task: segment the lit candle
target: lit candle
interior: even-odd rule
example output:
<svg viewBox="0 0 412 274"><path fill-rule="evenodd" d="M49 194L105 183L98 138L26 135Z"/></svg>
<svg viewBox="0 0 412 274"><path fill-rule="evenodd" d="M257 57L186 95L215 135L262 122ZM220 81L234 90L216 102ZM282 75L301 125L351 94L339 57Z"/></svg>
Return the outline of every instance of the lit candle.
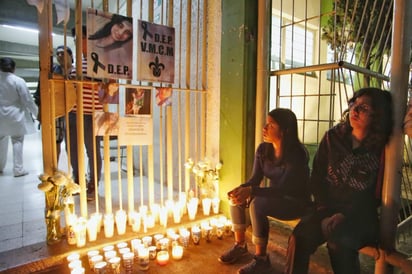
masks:
<svg viewBox="0 0 412 274"><path fill-rule="evenodd" d="M214 214L218 214L219 212L220 203L220 199L217 197L216 197L212 199L212 206L213 212Z"/></svg>
<svg viewBox="0 0 412 274"><path fill-rule="evenodd" d="M98 227L97 219L95 218L90 218L87 222L87 232L88 238L90 242L96 241L97 237L97 225Z"/></svg>
<svg viewBox="0 0 412 274"><path fill-rule="evenodd" d="M173 216L174 201L172 200L166 200L165 203L165 205L168 211L168 216L171 217Z"/></svg>
<svg viewBox="0 0 412 274"><path fill-rule="evenodd" d="M192 234L192 239L194 244L197 245L198 245L200 241L201 233L200 228L197 226L193 226L191 230Z"/></svg>
<svg viewBox="0 0 412 274"><path fill-rule="evenodd" d="M202 205L203 213L205 216L209 216L210 214L211 202L213 201L209 198L206 198L202 199Z"/></svg>
<svg viewBox="0 0 412 274"><path fill-rule="evenodd" d="M78 259L76 260L74 260L69 263L69 265L68 265L70 270L75 270L73 269L82 267L82 261Z"/></svg>
<svg viewBox="0 0 412 274"><path fill-rule="evenodd" d="M72 269L70 273L73 274L83 274L85 273L85 269L83 267L80 267Z"/></svg>
<svg viewBox="0 0 412 274"><path fill-rule="evenodd" d="M90 269L92 269L93 270L96 264L103 261L103 256L101 255L97 255L92 257L91 258L89 262L90 264Z"/></svg>
<svg viewBox="0 0 412 274"><path fill-rule="evenodd" d="M180 238L181 242L184 247L188 247L189 242L190 238L190 233L188 229L184 228L183 228L179 230Z"/></svg>
<svg viewBox="0 0 412 274"><path fill-rule="evenodd" d="M105 214L104 217L104 229L105 237L109 238L114 236L114 219L113 214L109 213L111 214Z"/></svg>
<svg viewBox="0 0 412 274"><path fill-rule="evenodd" d="M181 204L179 203L175 203L175 205L173 209L173 213L174 223L176 224L181 222L181 215L182 211L181 208Z"/></svg>
<svg viewBox="0 0 412 274"><path fill-rule="evenodd" d="M144 219L145 223L145 227L148 228L153 228L155 226L155 222L154 218L152 214L147 214Z"/></svg>
<svg viewBox="0 0 412 274"><path fill-rule="evenodd" d="M183 247L179 245L174 245L172 249L172 255L173 259L178 260L182 259L183 253Z"/></svg>
<svg viewBox="0 0 412 274"><path fill-rule="evenodd" d="M132 231L134 232L138 232L140 231L141 223L141 214L136 212L134 212L131 214L132 222Z"/></svg>
<svg viewBox="0 0 412 274"><path fill-rule="evenodd" d="M198 205L198 198L191 198L187 204L187 208L188 212L189 220L194 220L196 216Z"/></svg>
<svg viewBox="0 0 412 274"><path fill-rule="evenodd" d="M138 259L139 269L145 271L149 269L149 252L148 248L144 247L145 246L140 246L138 249Z"/></svg>
<svg viewBox="0 0 412 274"><path fill-rule="evenodd" d="M78 247L82 247L86 245L86 234L87 220L82 217L80 217L77 222L75 226L76 242L76 246Z"/></svg>
<svg viewBox="0 0 412 274"><path fill-rule="evenodd" d="M124 235L126 231L126 227L127 215L125 211L123 210L118 210L115 215L116 225L118 235Z"/></svg>
<svg viewBox="0 0 412 274"><path fill-rule="evenodd" d="M117 252L114 250L109 250L111 251L107 251L104 253L104 257L106 261L108 261L112 258L116 257L117 256Z"/></svg>
<svg viewBox="0 0 412 274"><path fill-rule="evenodd" d="M95 256L99 255L99 251L97 250L92 250L87 252L88 260L89 265L92 270L93 268L93 264L91 260L91 258L93 258Z"/></svg>
<svg viewBox="0 0 412 274"><path fill-rule="evenodd" d="M97 226L97 233L99 233L101 231L102 223L103 216L102 215L100 212L96 212L92 214L91 213L91 218L96 220Z"/></svg>
<svg viewBox="0 0 412 274"><path fill-rule="evenodd" d="M168 216L168 212L166 207L161 207L159 211L159 221L161 226L166 227L167 227Z"/></svg>
<svg viewBox="0 0 412 274"><path fill-rule="evenodd" d="M169 259L169 255L168 251L164 250L157 252L157 263L162 266L166 265L168 263Z"/></svg>
<svg viewBox="0 0 412 274"><path fill-rule="evenodd" d="M81 256L77 253L73 253L67 256L67 260L69 263L74 260L78 260L80 257Z"/></svg>
<svg viewBox="0 0 412 274"><path fill-rule="evenodd" d="M142 238L142 242L146 248L152 245L152 237L150 236L146 236Z"/></svg>

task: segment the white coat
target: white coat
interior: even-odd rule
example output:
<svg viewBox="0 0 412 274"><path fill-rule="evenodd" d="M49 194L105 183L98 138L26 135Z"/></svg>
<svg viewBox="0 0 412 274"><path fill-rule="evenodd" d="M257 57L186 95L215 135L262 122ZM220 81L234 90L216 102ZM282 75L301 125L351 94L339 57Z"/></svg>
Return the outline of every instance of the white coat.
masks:
<svg viewBox="0 0 412 274"><path fill-rule="evenodd" d="M34 123L33 117L37 117L38 109L28 89L26 82L21 77L17 76L13 73L0 71L0 136L21 136L33 133L36 131Z"/></svg>

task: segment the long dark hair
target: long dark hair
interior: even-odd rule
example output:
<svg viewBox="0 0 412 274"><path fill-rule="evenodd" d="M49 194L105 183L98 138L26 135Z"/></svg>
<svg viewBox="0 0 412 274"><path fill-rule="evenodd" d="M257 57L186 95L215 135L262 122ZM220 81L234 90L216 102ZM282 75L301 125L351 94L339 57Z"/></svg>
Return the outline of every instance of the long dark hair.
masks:
<svg viewBox="0 0 412 274"><path fill-rule="evenodd" d="M283 149L283 158L286 159L288 158L288 155L294 155L294 153L289 153L298 149L303 149L303 146L300 141L298 136L298 132L297 119L295 114L290 109L282 108L277 108L272 110L268 114L279 126L283 134L282 151ZM267 150L266 157L273 158L273 153L268 152ZM273 150L273 146L268 146L271 147Z"/></svg>
<svg viewBox="0 0 412 274"><path fill-rule="evenodd" d="M371 106L373 110L372 120L369 133L363 143L367 147L371 147L380 148L385 145L388 141L392 133L393 129L393 112L392 97L389 91L379 89L379 88L368 87L366 88L362 88L356 91L353 96L348 103L350 105L356 101L356 99L362 96L368 96L371 100ZM349 122L349 109L344 112L341 123L343 124L347 132L351 132L352 128Z"/></svg>
<svg viewBox="0 0 412 274"><path fill-rule="evenodd" d="M122 23L123 21L127 21L132 24L132 18L115 14L113 14L111 20L93 34L89 35L88 39L91 40L95 40L103 38L111 34L111 29L114 25ZM132 34L127 40L123 41L117 41L111 45L106 48L108 48L112 49L117 48L131 39L132 39Z"/></svg>

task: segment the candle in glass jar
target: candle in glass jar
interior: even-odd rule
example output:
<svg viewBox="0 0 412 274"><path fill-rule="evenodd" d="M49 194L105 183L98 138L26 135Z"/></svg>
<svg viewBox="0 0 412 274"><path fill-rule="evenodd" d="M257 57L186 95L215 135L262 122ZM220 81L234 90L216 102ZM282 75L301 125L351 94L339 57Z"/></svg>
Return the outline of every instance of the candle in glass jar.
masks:
<svg viewBox="0 0 412 274"><path fill-rule="evenodd" d="M98 226L97 219L95 218L90 218L87 222L87 232L88 238L90 242L96 241L97 237L97 232Z"/></svg>
<svg viewBox="0 0 412 274"><path fill-rule="evenodd" d="M162 266L167 264L169 260L169 255L168 251L164 250L157 252L157 263Z"/></svg>
<svg viewBox="0 0 412 274"><path fill-rule="evenodd" d="M179 245L174 245L172 249L172 255L173 259L178 260L182 259L183 253L183 247Z"/></svg>

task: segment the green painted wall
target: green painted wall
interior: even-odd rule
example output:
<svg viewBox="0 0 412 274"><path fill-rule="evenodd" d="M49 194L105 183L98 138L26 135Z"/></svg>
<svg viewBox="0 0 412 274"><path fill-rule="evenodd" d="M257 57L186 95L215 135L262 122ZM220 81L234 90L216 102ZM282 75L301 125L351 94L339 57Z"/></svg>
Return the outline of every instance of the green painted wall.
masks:
<svg viewBox="0 0 412 274"><path fill-rule="evenodd" d="M245 181L251 173L255 148L254 144L256 83L256 48L257 26L257 1L251 0L222 0L222 23L221 76L221 98L220 121L220 157L223 163L221 178L220 190L223 211L227 213L228 209L227 192Z"/></svg>

